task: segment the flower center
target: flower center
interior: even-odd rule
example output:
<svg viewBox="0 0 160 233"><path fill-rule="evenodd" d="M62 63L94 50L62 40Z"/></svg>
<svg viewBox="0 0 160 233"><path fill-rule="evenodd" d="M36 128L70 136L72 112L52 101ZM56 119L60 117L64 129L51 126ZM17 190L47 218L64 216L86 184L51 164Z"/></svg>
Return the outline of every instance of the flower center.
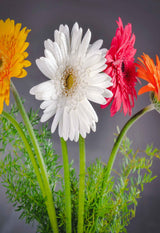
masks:
<svg viewBox="0 0 160 233"><path fill-rule="evenodd" d="M77 75L77 71L76 71L71 67L68 66L63 73L62 79L63 93L66 96L72 96L75 92L77 88L78 80Z"/></svg>
<svg viewBox="0 0 160 233"><path fill-rule="evenodd" d="M71 89L73 85L74 81L74 79L73 74L69 74L66 79L66 87L67 89Z"/></svg>
<svg viewBox="0 0 160 233"><path fill-rule="evenodd" d="M130 76L130 69L128 69L128 66L123 62L125 61L122 61L121 68L123 75L123 79L124 77L127 81Z"/></svg>
<svg viewBox="0 0 160 233"><path fill-rule="evenodd" d="M2 54L0 52L0 71L1 73L4 69L5 64L6 66L6 60Z"/></svg>
<svg viewBox="0 0 160 233"><path fill-rule="evenodd" d="M3 63L3 61L1 57L0 59L0 69L2 67Z"/></svg>
<svg viewBox="0 0 160 233"><path fill-rule="evenodd" d="M125 66L124 61L122 61L121 68L121 69L124 74L125 70Z"/></svg>

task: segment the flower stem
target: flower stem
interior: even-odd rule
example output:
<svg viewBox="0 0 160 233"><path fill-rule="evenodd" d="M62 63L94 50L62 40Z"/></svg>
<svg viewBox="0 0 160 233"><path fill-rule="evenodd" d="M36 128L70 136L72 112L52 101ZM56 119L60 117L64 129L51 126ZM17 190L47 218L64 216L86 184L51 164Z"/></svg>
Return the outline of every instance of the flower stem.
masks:
<svg viewBox="0 0 160 233"><path fill-rule="evenodd" d="M37 179L39 183L43 196L44 196L45 192L42 178L40 173L39 170L38 166L31 148L23 131L19 125L19 124L11 115L4 111L2 113L2 117L3 117L9 121L11 122L11 123L16 129L23 142L26 149L28 153L34 169L37 177Z"/></svg>
<svg viewBox="0 0 160 233"><path fill-rule="evenodd" d="M79 146L80 162L80 167L79 184L79 199L78 216L78 233L83 233L84 231L84 208L85 192L85 140L84 138L80 136L79 139Z"/></svg>
<svg viewBox="0 0 160 233"><path fill-rule="evenodd" d="M11 81L11 89L17 105L27 129L33 145L38 162L40 167L41 173L43 180L45 193L45 197L47 197L46 204L47 209L49 217L51 224L52 229L54 233L58 233L58 228L56 214L55 208L54 206L52 194L49 183L47 172L41 152L39 145L34 133L33 129L23 105L18 93L13 83Z"/></svg>
<svg viewBox="0 0 160 233"><path fill-rule="evenodd" d="M138 112L128 120L129 121L125 124L117 138L112 149L111 154L108 161L107 168L107 176L105 176L105 177L107 181L109 177L115 160L116 156L122 140L125 135L129 129L134 123L137 120L146 113L154 109L154 108L153 104L151 104L149 105Z"/></svg>
<svg viewBox="0 0 160 233"><path fill-rule="evenodd" d="M71 213L71 189L70 182L69 167L69 163L67 147L66 141L62 138L60 138L61 142L62 153L63 159L64 174L65 190L65 207L66 223L66 233L71 233L72 231Z"/></svg>

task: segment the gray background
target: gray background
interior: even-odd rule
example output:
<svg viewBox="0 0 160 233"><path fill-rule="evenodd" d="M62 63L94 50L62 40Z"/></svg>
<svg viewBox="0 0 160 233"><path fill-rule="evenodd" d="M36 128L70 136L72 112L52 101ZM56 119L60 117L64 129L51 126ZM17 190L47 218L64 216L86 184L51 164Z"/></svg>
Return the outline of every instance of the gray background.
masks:
<svg viewBox="0 0 160 233"><path fill-rule="evenodd" d="M133 31L136 36L136 44L137 52L136 57L140 55L144 52L154 58L156 54L160 55L159 51L160 45L160 0L136 0L132 1L122 0L25 0L0 0L0 18L5 19L9 17L15 20L16 23L21 22L25 26L32 29L29 35L28 40L30 44L28 51L30 53L29 58L32 62L32 67L28 68L28 77L18 80L12 78L21 96L26 99L25 107L28 109L31 107L38 109L40 103L28 94L30 88L34 85L46 80L35 65L35 59L43 55L43 41L48 38L53 39L53 31L58 28L59 24L67 24L71 27L76 20L85 31L90 28L92 32L92 42L102 38L104 42L103 46L109 48L117 26L115 22L120 15L125 25L130 21L133 26ZM160 161L153 163L154 176L158 174L159 178L144 187L144 191L138 205L136 217L128 227L128 233L160 233L160 223ZM103 161L107 161L110 152L113 144L113 134L116 130L117 124L121 128L130 117L124 117L123 113L118 113L111 119L109 108L101 110L99 105L94 105L99 117L99 122L97 125L97 131L87 136L86 143L87 147L86 149L87 163L94 161L96 157L101 157ZM144 149L147 143L153 143L155 147L159 147L160 137L160 115L154 111L147 114L134 125L128 134L132 141L134 147ZM13 208L7 201L5 197L4 188L0 186L0 233L30 233L35 232L35 228L26 224L22 221L18 221L18 214L14 212ZM78 172L78 144L69 141L69 146L70 160L73 159ZM148 93L138 97L133 112L134 113L149 104ZM54 146L58 154L61 153L59 138L56 132L53 136ZM137 91L141 87L137 84ZM117 166L118 160L115 166Z"/></svg>

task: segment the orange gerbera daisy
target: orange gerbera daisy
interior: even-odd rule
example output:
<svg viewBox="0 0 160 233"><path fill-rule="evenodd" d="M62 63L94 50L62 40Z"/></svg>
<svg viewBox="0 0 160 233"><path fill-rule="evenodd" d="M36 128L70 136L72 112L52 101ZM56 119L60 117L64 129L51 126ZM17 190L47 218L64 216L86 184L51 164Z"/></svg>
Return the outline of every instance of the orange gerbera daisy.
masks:
<svg viewBox="0 0 160 233"><path fill-rule="evenodd" d="M137 72L137 76L149 82L148 84L140 89L138 93L139 95L144 93L146 92L153 91L155 96L159 102L160 100L160 61L157 55L156 56L156 66L154 63L153 59L151 59L148 55L144 54L140 57L142 58L137 58L139 59L139 63L137 65L138 69Z"/></svg>
<svg viewBox="0 0 160 233"><path fill-rule="evenodd" d="M23 68L31 65L30 61L26 60L25 60L28 55L28 53L24 51L26 50L29 44L28 42L25 42L26 39L30 30L26 28L26 27L21 30L21 23L15 24L14 20L7 19L6 21L0 20L0 114L2 113L4 100L7 105L9 105L10 87L10 80L12 77L21 78L26 77L27 73Z"/></svg>

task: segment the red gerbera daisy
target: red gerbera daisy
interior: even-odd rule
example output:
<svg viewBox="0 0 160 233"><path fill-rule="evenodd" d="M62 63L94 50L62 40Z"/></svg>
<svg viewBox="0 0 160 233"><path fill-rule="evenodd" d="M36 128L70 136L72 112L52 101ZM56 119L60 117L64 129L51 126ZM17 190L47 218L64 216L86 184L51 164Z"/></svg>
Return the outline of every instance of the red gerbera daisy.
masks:
<svg viewBox="0 0 160 233"><path fill-rule="evenodd" d="M132 25L130 24L126 25L123 29L123 24L121 19L119 16L119 21L117 21L118 26L115 37L112 39L111 46L106 55L107 63L106 61L107 67L104 72L108 74L112 78L113 86L109 88L113 92L113 97L106 99L107 101L106 105L101 105L101 108L106 108L112 101L111 112L111 117L122 108L125 116L128 112L130 116L134 105L134 97L137 97L135 87L137 80L136 76L136 72L134 60L134 56L136 52L136 50L134 47L135 40L135 36L132 32Z"/></svg>

